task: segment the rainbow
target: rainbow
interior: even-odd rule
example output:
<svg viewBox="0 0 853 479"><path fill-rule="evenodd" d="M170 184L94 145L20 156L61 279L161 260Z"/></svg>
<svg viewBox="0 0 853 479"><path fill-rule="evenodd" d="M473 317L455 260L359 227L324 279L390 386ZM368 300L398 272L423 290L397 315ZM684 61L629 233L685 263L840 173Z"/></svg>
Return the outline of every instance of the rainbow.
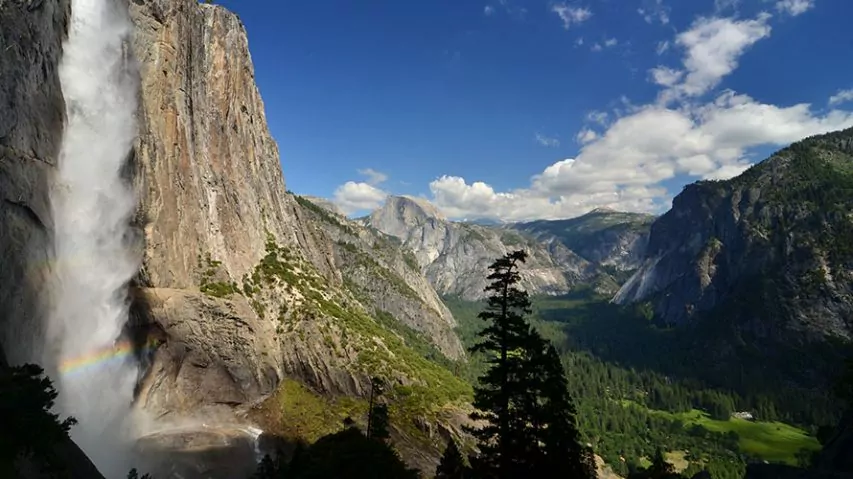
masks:
<svg viewBox="0 0 853 479"><path fill-rule="evenodd" d="M132 355L134 351L133 345L130 341L122 340L110 347L98 349L75 357L66 359L60 362L59 370L62 375L68 375L77 374L83 371L93 369L112 362L117 362L125 359ZM156 338L149 337L147 341L143 346L143 350L153 350L161 343Z"/></svg>

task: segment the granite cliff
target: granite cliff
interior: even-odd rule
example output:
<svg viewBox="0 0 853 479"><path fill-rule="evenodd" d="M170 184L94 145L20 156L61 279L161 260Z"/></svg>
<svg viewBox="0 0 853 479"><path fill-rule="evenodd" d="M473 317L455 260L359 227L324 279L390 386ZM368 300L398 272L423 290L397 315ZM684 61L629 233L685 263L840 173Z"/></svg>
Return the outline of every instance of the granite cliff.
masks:
<svg viewBox="0 0 853 479"><path fill-rule="evenodd" d="M274 430L283 424L277 387L287 377L326 397L365 397L370 377L378 374L405 393L406 421L429 422L427 415L466 396L468 388L433 360L441 358L448 364L465 356L453 331L454 320L425 279L382 239L341 218L330 221L311 203L286 192L277 148L269 133L254 76L245 30L235 15L220 7L191 1L133 1L130 12L137 29L133 47L140 64L142 79L139 138L133 159L141 201L137 220L146 240L144 263L135 285L136 325L165 340L153 355L139 394L139 405L163 417L189 415L243 417L260 407L265 413L252 416L260 426Z"/></svg>
<svg viewBox="0 0 853 479"><path fill-rule="evenodd" d="M266 125L262 100L255 84L245 29L236 16L221 7L188 0L134 0L129 3L134 30L128 58L137 60L141 79L138 114L139 134L125 170L138 191L139 205L133 224L144 239L143 264L131 287L132 312L128 333L136 342L143 370L136 390L136 406L156 417L161 426L195 419L215 424L254 424L275 433L284 430L294 411L283 409L283 384L298 383L315 402L345 400L358 421L371 376L383 376L390 387L387 398L394 401L395 437L414 464L430 469L448 435L458 435L456 413L465 403L471 389L448 370L465 355L453 331L454 320L431 286L392 240L342 218L331 222L311 203L286 192L278 151ZM0 342L10 363L40 360L42 312L40 290L49 268L51 222L47 191L62 136L65 106L56 72L71 5L65 0L0 2L0 94L0 268L8 286L0 290ZM326 427L340 427L343 416L325 417Z"/></svg>
<svg viewBox="0 0 853 479"><path fill-rule="evenodd" d="M613 300L619 303L647 303L659 322L693 334L687 349L707 352L701 357L718 371L718 377L727 378L726 386L744 389L760 383L767 394L773 389L778 397L814 394L828 387L845 356L849 355L853 330L853 277L850 272L853 255L849 240L853 230L849 212L853 202L853 129L808 138L780 151L735 178L725 181L704 181L689 185L674 199L672 209L653 223L642 268L627 281ZM829 409L834 402L824 398Z"/></svg>
<svg viewBox="0 0 853 479"><path fill-rule="evenodd" d="M588 261L601 267L621 283L629 277L642 263L648 239L649 228L656 217L646 214L620 212L606 208L597 208L579 217L563 220L543 220L512 224L511 228L531 234L540 241L558 241Z"/></svg>
<svg viewBox="0 0 853 479"><path fill-rule="evenodd" d="M411 249L419 266L439 294L462 297L467 300L481 299L486 282L485 274L494 259L513 249L525 249L530 256L522 274L521 285L532 294L560 294L568 292L574 285L599 281L603 276L596 266L578 255L558 241L541 242L527 234L513 229L449 221L436 207L425 200L406 196L392 196L387 198L384 205L362 220L368 226L399 239L405 247Z"/></svg>

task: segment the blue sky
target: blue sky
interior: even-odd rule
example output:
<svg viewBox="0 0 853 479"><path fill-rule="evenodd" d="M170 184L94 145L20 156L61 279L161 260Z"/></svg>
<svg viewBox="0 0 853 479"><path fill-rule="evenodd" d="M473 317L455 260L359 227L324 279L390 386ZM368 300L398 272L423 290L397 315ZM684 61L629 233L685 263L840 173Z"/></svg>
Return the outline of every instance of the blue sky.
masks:
<svg viewBox="0 0 853 479"><path fill-rule="evenodd" d="M452 217L518 219L573 217L600 205L626 210L662 212L684 184L701 178L727 178L789 142L816 133L853 125L853 34L849 29L853 2L840 0L591 0L564 3L545 0L459 0L354 2L347 0L257 2L219 1L240 16L247 28L258 83L273 136L279 144L287 187L298 193L333 198L350 213L359 214L379 204L387 193L426 196Z"/></svg>

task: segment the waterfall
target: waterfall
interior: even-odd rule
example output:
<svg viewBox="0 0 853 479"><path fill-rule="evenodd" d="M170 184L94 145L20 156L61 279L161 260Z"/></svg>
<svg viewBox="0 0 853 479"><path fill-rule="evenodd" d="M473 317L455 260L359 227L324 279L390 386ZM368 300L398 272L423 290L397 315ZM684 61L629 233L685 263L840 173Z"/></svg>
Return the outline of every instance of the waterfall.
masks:
<svg viewBox="0 0 853 479"><path fill-rule="evenodd" d="M59 70L61 85L66 104L67 119L51 199L54 222L54 254L53 281L49 293L51 306L47 327L50 354L59 393L58 412L76 417L79 422L72 430L72 437L107 477L125 477L128 469L132 429L131 408L137 369L129 343L122 338L122 330L128 319L127 285L139 268L140 255L134 245L129 224L137 200L129 182L122 173L137 132L135 117L139 84L138 73L128 49L132 27L124 0L72 0L71 20Z"/></svg>

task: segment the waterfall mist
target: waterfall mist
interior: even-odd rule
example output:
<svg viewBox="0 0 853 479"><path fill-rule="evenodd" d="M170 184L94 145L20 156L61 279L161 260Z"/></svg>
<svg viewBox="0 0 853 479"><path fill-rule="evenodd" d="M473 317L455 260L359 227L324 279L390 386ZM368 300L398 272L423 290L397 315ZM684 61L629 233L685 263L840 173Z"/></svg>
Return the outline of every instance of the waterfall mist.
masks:
<svg viewBox="0 0 853 479"><path fill-rule="evenodd" d="M50 363L56 367L59 413L76 417L80 423L72 429L72 437L107 477L125 477L130 463L130 442L133 438L131 410L137 367L121 335L128 318L127 285L139 268L140 255L134 243L129 224L136 205L135 195L127 179L122 178L122 171L137 133L135 117L139 84L138 72L129 50L129 39L133 29L124 0L72 0L72 15L59 72L66 105L67 119L51 201L55 228L53 282L50 289L50 313L47 327Z"/></svg>

